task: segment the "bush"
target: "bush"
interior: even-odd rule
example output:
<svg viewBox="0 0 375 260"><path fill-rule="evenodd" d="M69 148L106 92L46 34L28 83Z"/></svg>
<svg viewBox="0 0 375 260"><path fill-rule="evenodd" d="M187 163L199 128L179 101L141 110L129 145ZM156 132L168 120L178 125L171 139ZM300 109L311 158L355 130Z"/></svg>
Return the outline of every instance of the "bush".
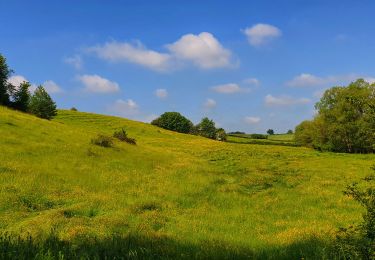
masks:
<svg viewBox="0 0 375 260"><path fill-rule="evenodd" d="M41 118L48 119L48 120L55 116L57 113L55 102L52 99L42 86L38 86L30 100L30 107L29 105L30 112Z"/></svg>
<svg viewBox="0 0 375 260"><path fill-rule="evenodd" d="M268 135L260 134L251 134L250 137L252 139L268 139Z"/></svg>
<svg viewBox="0 0 375 260"><path fill-rule="evenodd" d="M222 128L220 128L216 130L216 140L222 141L226 141L227 139L227 135L224 129Z"/></svg>
<svg viewBox="0 0 375 260"><path fill-rule="evenodd" d="M100 134L97 137L92 139L91 142L93 144L104 147L113 147L113 139L111 137Z"/></svg>
<svg viewBox="0 0 375 260"><path fill-rule="evenodd" d="M29 82L22 82L18 87L14 89L14 92L12 96L13 99L12 106L14 109L25 112L28 110L30 101L31 95L29 90L31 86Z"/></svg>
<svg viewBox="0 0 375 260"><path fill-rule="evenodd" d="M74 107L73 107L69 110L74 111L78 111L78 109Z"/></svg>
<svg viewBox="0 0 375 260"><path fill-rule="evenodd" d="M287 134L293 134L293 130L289 129L287 132Z"/></svg>
<svg viewBox="0 0 375 260"><path fill-rule="evenodd" d="M133 138L128 137L125 129L120 129L122 130L116 131L114 132L113 137L114 137L121 141L126 142L133 145L136 145L136 140Z"/></svg>
<svg viewBox="0 0 375 260"><path fill-rule="evenodd" d="M272 129L268 129L267 132L268 135L274 135L274 130Z"/></svg>
<svg viewBox="0 0 375 260"><path fill-rule="evenodd" d="M151 124L165 129L182 133L190 133L193 127L193 123L189 120L177 112L165 112L159 117L151 122Z"/></svg>
<svg viewBox="0 0 375 260"><path fill-rule="evenodd" d="M343 228L337 233L336 247L339 254L344 256L344 259L375 259L375 187L373 181L375 181L375 174L364 179L366 183L367 188L359 188L357 182L347 187L346 191L344 192L347 196L351 197L365 208L362 221L358 226L351 226L348 228Z"/></svg>

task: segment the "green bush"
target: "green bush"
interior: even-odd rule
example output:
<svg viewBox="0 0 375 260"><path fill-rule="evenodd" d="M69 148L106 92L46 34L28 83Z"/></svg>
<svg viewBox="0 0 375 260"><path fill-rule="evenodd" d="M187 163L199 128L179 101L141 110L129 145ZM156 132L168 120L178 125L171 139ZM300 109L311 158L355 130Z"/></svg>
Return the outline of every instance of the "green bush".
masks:
<svg viewBox="0 0 375 260"><path fill-rule="evenodd" d="M122 130L116 131L114 132L113 137L114 137L121 141L126 142L133 145L136 145L136 140L133 138L128 137L125 129L120 129Z"/></svg>
<svg viewBox="0 0 375 260"><path fill-rule="evenodd" d="M105 135L99 134L97 137L92 139L91 142L93 144L104 147L113 147L113 139L110 137Z"/></svg>
<svg viewBox="0 0 375 260"><path fill-rule="evenodd" d="M216 130L216 140L222 141L226 141L227 139L227 135L224 129L222 128L220 128Z"/></svg>
<svg viewBox="0 0 375 260"><path fill-rule="evenodd" d="M344 256L344 259L375 259L375 187L374 183L375 179L375 174L364 179L365 183L365 188L359 188L359 184L355 183L347 187L346 191L343 193L352 198L363 206L365 210L362 221L359 225L346 228L341 228L337 235L337 239L336 248L339 253Z"/></svg>
<svg viewBox="0 0 375 260"><path fill-rule="evenodd" d="M159 117L151 122L151 124L165 129L182 133L190 133L193 127L193 123L188 119L177 112L165 112Z"/></svg>
<svg viewBox="0 0 375 260"><path fill-rule="evenodd" d="M268 139L268 135L260 134L251 134L250 137L252 139Z"/></svg>
<svg viewBox="0 0 375 260"><path fill-rule="evenodd" d="M74 111L78 111L78 109L74 107L73 107L69 110Z"/></svg>

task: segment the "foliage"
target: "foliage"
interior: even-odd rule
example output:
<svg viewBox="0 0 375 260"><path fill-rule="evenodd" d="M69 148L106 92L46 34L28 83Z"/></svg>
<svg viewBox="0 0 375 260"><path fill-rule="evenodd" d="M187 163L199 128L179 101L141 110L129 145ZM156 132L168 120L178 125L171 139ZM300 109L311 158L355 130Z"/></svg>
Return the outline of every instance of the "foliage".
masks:
<svg viewBox="0 0 375 260"><path fill-rule="evenodd" d="M293 130L289 129L287 132L287 134L293 134Z"/></svg>
<svg viewBox="0 0 375 260"><path fill-rule="evenodd" d="M274 135L274 130L272 129L268 129L267 132L268 135Z"/></svg>
<svg viewBox="0 0 375 260"><path fill-rule="evenodd" d="M79 110L75 107L73 107L69 110L73 111L77 111Z"/></svg>
<svg viewBox="0 0 375 260"><path fill-rule="evenodd" d="M112 147L113 145L113 139L110 137L99 133L97 137L92 139L91 142L93 144L104 147Z"/></svg>
<svg viewBox="0 0 375 260"><path fill-rule="evenodd" d="M302 145L313 147L320 150L325 150L337 152L360 153L366 153L375 151L375 84L370 84L360 79L344 87L334 87L326 91L321 99L315 106L319 114L311 121L305 121L296 127L296 140Z"/></svg>
<svg viewBox="0 0 375 260"><path fill-rule="evenodd" d="M252 134L251 133L250 138L255 139L268 139L268 136L263 134Z"/></svg>
<svg viewBox="0 0 375 260"><path fill-rule="evenodd" d="M10 102L9 96L12 91L13 86L12 85L8 83L8 79L12 72L12 71L8 66L6 62L6 58L2 55L0 53L0 105L2 105L9 106Z"/></svg>
<svg viewBox="0 0 375 260"><path fill-rule="evenodd" d="M56 105L55 103L49 95L42 86L38 86L30 100L30 107L29 105L30 112L41 118L47 119L51 119L52 118L57 114Z"/></svg>
<svg viewBox="0 0 375 260"><path fill-rule="evenodd" d="M364 179L367 184L367 188L359 188L358 183L355 183L347 187L347 189L344 193L359 203L365 208L365 211L362 222L356 226L351 226L348 228L342 228L337 235L337 248L340 253L345 256L346 259L375 259L375 184L373 183L375 180L375 174Z"/></svg>
<svg viewBox="0 0 375 260"><path fill-rule="evenodd" d="M152 121L151 124L165 129L174 131L182 133L190 133L192 129L193 125L193 123L185 117L180 114L181 113L175 112L165 112L159 117Z"/></svg>
<svg viewBox="0 0 375 260"><path fill-rule="evenodd" d="M220 129L216 129L216 140L222 141L226 141L227 139L227 135L224 129L222 128L218 128Z"/></svg>
<svg viewBox="0 0 375 260"><path fill-rule="evenodd" d="M216 129L214 121L209 119L206 117L201 120L201 122L196 126L197 128L198 134L204 137L206 137L212 139L216 139Z"/></svg>
<svg viewBox="0 0 375 260"><path fill-rule="evenodd" d="M23 82L17 87L19 88L15 88L13 96L12 107L18 110L25 112L28 110L30 101L31 95L29 90L31 86L29 82Z"/></svg>
<svg viewBox="0 0 375 260"><path fill-rule="evenodd" d="M235 132L230 132L227 134L245 134L245 132L237 131L233 131Z"/></svg>
<svg viewBox="0 0 375 260"><path fill-rule="evenodd" d="M130 144L136 145L136 140L133 138L128 137L125 129L123 127L121 130L117 131L114 132L113 137L114 137L121 141L126 142Z"/></svg>

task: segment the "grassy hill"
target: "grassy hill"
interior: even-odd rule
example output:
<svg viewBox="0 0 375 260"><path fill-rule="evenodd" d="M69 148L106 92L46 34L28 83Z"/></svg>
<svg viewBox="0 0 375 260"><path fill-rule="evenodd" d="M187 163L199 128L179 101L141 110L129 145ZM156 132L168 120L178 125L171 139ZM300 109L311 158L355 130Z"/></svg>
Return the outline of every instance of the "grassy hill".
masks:
<svg viewBox="0 0 375 260"><path fill-rule="evenodd" d="M146 124L115 117L61 110L53 121L48 121L0 107L0 231L3 235L0 241L0 258L18 251L18 256L34 256L38 251L43 256L63 254L66 258L80 256L93 257L124 255L128 258L280 258L315 257L327 254L325 247L337 228L359 220L361 212L356 204L341 193L346 185L367 175L375 159L375 155L364 155L321 153L306 148L264 145L224 143L194 136L175 133ZM93 145L90 141L100 133L112 135L114 131L124 127L130 136L137 139L137 146L116 142L113 148L105 148ZM25 240L8 238L13 235L24 237L31 235L35 244L29 243Z"/></svg>

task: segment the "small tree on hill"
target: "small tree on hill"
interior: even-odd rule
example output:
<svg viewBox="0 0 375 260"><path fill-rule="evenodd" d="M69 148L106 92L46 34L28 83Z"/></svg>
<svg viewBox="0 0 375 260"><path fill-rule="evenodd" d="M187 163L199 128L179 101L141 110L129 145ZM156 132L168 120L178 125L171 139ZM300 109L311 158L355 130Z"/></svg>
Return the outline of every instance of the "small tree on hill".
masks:
<svg viewBox="0 0 375 260"><path fill-rule="evenodd" d="M268 129L267 132L268 135L274 135L274 130L272 129Z"/></svg>
<svg viewBox="0 0 375 260"><path fill-rule="evenodd" d="M216 139L216 129L214 121L209 119L206 117L201 120L201 121L197 126L197 130L199 135L209 138L214 139Z"/></svg>
<svg viewBox="0 0 375 260"><path fill-rule="evenodd" d="M30 101L31 95L29 90L31 85L30 84L29 82L23 82L14 90L14 94L12 95L13 99L12 106L16 109L25 112L28 110Z"/></svg>
<svg viewBox="0 0 375 260"><path fill-rule="evenodd" d="M51 119L53 117L57 114L56 105L55 103L50 96L45 90L43 86L39 86L35 91L33 96L31 97L30 104L30 112L41 118L47 119Z"/></svg>
<svg viewBox="0 0 375 260"><path fill-rule="evenodd" d="M165 129L182 133L190 133L193 127L193 123L188 119L177 112L165 112L159 117L152 121L151 124Z"/></svg>
<svg viewBox="0 0 375 260"><path fill-rule="evenodd" d="M293 130L289 129L287 132L287 134L293 134Z"/></svg>
<svg viewBox="0 0 375 260"><path fill-rule="evenodd" d="M227 135L224 129L222 128L220 128L216 130L216 140L222 141L226 141L227 139Z"/></svg>
<svg viewBox="0 0 375 260"><path fill-rule="evenodd" d="M6 58L0 54L0 105L4 105L8 106L10 104L9 95L13 86L12 85L8 83L8 79L12 72L12 71L8 66L6 62Z"/></svg>

